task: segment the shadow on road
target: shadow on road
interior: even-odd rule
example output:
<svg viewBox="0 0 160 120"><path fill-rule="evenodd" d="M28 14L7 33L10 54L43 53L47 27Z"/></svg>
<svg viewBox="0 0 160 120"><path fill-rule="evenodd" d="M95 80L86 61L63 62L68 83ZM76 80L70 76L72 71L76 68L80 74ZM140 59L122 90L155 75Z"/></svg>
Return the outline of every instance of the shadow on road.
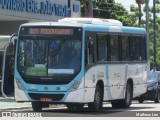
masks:
<svg viewBox="0 0 160 120"><path fill-rule="evenodd" d="M69 110L66 108L60 109L56 108L58 109L46 109L41 112L44 114L46 113L47 116L49 114L54 115L54 113L56 117L107 117L105 116L110 117L119 117L123 116L121 117L127 116L131 114L135 114L133 116L135 115L137 111L140 112L139 110L142 109L144 112L146 108L147 109L151 109L154 107L149 107L145 106L147 107L132 107L128 109L115 109L111 107L103 107L101 111L100 112L96 112L90 111L87 107L81 110ZM63 115L63 116L60 115L64 114Z"/></svg>

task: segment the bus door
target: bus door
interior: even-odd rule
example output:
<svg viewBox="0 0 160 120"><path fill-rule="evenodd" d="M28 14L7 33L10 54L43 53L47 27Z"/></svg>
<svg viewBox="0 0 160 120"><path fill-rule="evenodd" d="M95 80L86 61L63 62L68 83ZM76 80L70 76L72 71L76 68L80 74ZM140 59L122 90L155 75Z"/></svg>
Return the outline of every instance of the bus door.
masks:
<svg viewBox="0 0 160 120"><path fill-rule="evenodd" d="M92 89L96 81L95 80L95 53L94 55L95 49L94 51L95 43L94 45L95 40L93 34L92 35L89 31L86 35L85 46L85 88L87 88L87 92L85 92L85 96L86 96L84 99L84 101L91 101L91 98L95 98L94 97L93 89ZM88 97L89 96L91 97Z"/></svg>

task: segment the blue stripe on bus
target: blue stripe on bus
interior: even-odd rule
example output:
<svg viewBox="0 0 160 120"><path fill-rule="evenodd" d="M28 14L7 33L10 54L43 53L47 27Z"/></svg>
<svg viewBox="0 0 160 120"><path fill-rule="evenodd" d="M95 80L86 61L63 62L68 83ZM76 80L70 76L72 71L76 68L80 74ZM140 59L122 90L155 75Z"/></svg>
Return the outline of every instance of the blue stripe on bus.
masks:
<svg viewBox="0 0 160 120"><path fill-rule="evenodd" d="M110 85L109 78L109 72L108 68L109 69L107 64L106 69L106 77L107 89L107 93L109 100L111 97Z"/></svg>
<svg viewBox="0 0 160 120"><path fill-rule="evenodd" d="M104 25L99 25L95 26L91 25L84 25L84 29L88 31L92 31L99 32L97 31L102 32L109 32L109 27L107 26L104 27Z"/></svg>
<svg viewBox="0 0 160 120"><path fill-rule="evenodd" d="M84 28L84 30L89 31L100 32L104 32L109 33L110 28L111 29L115 29L115 32L116 34L117 32L118 34L120 29L122 32L119 32L122 33L126 33L141 34L146 34L146 30L143 28L130 27L120 26L111 26L99 25L95 25L97 26L88 24L83 26ZM117 29L118 27L118 31L116 31Z"/></svg>
<svg viewBox="0 0 160 120"><path fill-rule="evenodd" d="M121 27L122 33L128 33L141 34L146 34L146 32L144 28L137 28L139 29L132 27Z"/></svg>

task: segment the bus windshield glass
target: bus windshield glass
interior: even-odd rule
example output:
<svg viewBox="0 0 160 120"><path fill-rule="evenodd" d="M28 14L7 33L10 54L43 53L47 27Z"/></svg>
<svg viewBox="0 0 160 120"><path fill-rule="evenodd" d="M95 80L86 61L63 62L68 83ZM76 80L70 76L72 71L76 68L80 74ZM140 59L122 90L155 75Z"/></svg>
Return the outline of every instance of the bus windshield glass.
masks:
<svg viewBox="0 0 160 120"><path fill-rule="evenodd" d="M79 72L81 68L81 41L82 43L81 37L77 36L76 38L73 33L81 35L82 31L80 28L64 29L63 28L61 32L61 29L56 28L44 28L46 29L35 28L29 29L31 28L23 28L20 30L22 30L20 35L19 42L18 57L17 59L18 69L21 74L27 76L66 76L73 75Z"/></svg>

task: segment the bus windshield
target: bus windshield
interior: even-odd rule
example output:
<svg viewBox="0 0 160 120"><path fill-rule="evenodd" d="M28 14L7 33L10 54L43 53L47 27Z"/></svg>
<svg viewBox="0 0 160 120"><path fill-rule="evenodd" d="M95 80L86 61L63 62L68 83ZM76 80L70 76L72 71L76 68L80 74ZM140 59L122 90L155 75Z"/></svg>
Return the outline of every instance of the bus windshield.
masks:
<svg viewBox="0 0 160 120"><path fill-rule="evenodd" d="M72 36L59 36L49 35L51 36L46 35L38 36L39 35L33 36L27 36L21 35L19 40L18 59L17 57L18 63L18 68L20 73L26 76L66 76L73 75L80 71L81 65L81 39L77 37L78 38L76 38Z"/></svg>

